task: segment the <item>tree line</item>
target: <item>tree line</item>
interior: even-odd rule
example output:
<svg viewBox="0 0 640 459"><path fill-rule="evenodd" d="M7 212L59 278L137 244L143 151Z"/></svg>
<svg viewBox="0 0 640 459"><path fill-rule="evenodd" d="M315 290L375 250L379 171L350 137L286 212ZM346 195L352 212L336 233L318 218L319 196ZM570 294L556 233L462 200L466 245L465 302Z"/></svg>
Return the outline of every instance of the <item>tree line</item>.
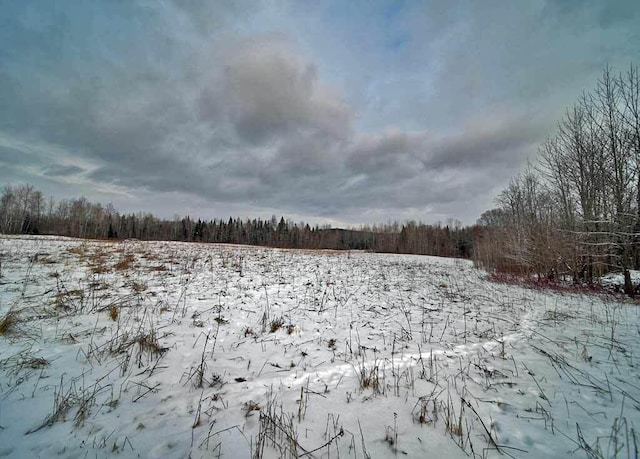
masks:
<svg viewBox="0 0 640 459"><path fill-rule="evenodd" d="M411 221L403 224L391 223L381 225L363 226L357 229L339 229L328 226L311 226L305 222L296 223L283 217L267 219L242 219L236 218L207 220L176 217L172 220L161 219L150 213L121 214L110 204L93 203L82 197L75 199L56 201L52 198L46 199L41 191L28 184L14 186L7 184L2 188L0 200L0 232L7 234L45 234L94 239L116 239L165 240L195 242L246 244L251 245L306 249L366 250L380 252L421 254L454 257L470 257L472 252L472 229L453 221L445 225L428 225Z"/></svg>
<svg viewBox="0 0 640 459"><path fill-rule="evenodd" d="M586 92L567 110L554 133L541 144L536 161L514 178L496 200L498 207L481 215L475 242L475 260L479 264L502 272L552 277L569 276L577 282L590 283L607 272L616 271L625 273L625 288L629 294L632 289L629 269L640 269L640 80L638 66L631 65L625 73L614 73L607 65L593 90Z"/></svg>

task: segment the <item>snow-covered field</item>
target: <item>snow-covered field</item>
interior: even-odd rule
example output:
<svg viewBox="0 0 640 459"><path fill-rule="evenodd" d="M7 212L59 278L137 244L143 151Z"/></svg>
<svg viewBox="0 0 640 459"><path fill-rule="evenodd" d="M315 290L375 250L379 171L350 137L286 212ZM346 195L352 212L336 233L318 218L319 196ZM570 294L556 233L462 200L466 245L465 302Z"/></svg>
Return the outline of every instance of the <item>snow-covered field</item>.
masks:
<svg viewBox="0 0 640 459"><path fill-rule="evenodd" d="M418 256L318 251L294 251L249 247L158 242L90 242L65 238L0 236L0 457L231 457L482 457L638 457L640 441L640 307L611 299L530 290L490 282L467 261Z"/></svg>

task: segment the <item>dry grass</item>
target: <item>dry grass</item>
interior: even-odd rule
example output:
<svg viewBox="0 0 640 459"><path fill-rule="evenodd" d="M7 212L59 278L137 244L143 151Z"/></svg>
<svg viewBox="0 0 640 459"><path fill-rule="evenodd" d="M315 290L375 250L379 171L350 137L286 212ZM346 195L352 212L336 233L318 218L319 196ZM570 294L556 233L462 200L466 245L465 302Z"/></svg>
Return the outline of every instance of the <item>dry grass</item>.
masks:
<svg viewBox="0 0 640 459"><path fill-rule="evenodd" d="M110 270L108 266L103 262L101 260L91 265L91 271L95 274L101 274L108 273Z"/></svg>
<svg viewBox="0 0 640 459"><path fill-rule="evenodd" d="M81 256L85 256L86 254L87 249L85 245L81 245L76 247L71 247L66 251L68 252L77 255Z"/></svg>
<svg viewBox="0 0 640 459"><path fill-rule="evenodd" d="M5 315L0 318L0 335L7 335L12 333L16 331L19 323L19 313L16 309L11 309L5 313Z"/></svg>
<svg viewBox="0 0 640 459"><path fill-rule="evenodd" d="M118 271L123 271L131 269L135 260L135 256L131 254L129 254L125 256L115 265L115 270Z"/></svg>
<svg viewBox="0 0 640 459"><path fill-rule="evenodd" d="M146 252L141 255L141 257L147 260L151 261L155 261L160 260L160 256L158 254L151 252Z"/></svg>
<svg viewBox="0 0 640 459"><path fill-rule="evenodd" d="M55 264L58 262L49 255L44 255L39 257L35 260L38 264L47 265Z"/></svg>
<svg viewBox="0 0 640 459"><path fill-rule="evenodd" d="M371 389L374 394L384 394L384 369L381 376L381 370L377 359L374 359L374 364L368 367L365 362L364 354L361 363L360 361L357 369L356 367L356 373L358 377L360 390Z"/></svg>
<svg viewBox="0 0 640 459"><path fill-rule="evenodd" d="M147 290L148 286L145 282L141 282L135 281L131 283L131 288L134 293L138 294L143 292Z"/></svg>
<svg viewBox="0 0 640 459"><path fill-rule="evenodd" d="M36 370L40 370L50 366L50 362L42 357L34 356L31 352L30 348L26 348L16 354L0 360L0 369L6 370L8 375L12 376L16 376L22 373L21 377L24 381L29 377L30 373Z"/></svg>
<svg viewBox="0 0 640 459"><path fill-rule="evenodd" d="M161 272L168 271L168 268L165 266L161 264L161 265L154 266L150 268L149 267L149 271L154 272Z"/></svg>
<svg viewBox="0 0 640 459"><path fill-rule="evenodd" d="M270 324L270 333L274 333L284 326L284 320L281 318L277 318L273 320L272 320Z"/></svg>
<svg viewBox="0 0 640 459"><path fill-rule="evenodd" d="M78 306L81 306L84 299L85 294L84 290L80 289L73 290L65 291L59 293L54 296L54 304L57 309L62 309L66 310L73 309L82 309Z"/></svg>

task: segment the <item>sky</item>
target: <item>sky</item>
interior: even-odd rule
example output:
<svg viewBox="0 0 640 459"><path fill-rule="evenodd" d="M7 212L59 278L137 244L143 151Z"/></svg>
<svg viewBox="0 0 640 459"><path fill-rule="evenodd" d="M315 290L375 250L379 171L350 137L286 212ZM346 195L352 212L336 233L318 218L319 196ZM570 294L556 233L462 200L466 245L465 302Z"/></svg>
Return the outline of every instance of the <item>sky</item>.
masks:
<svg viewBox="0 0 640 459"><path fill-rule="evenodd" d="M618 73L640 63L640 5L637 0L567 1L276 1L266 2L190 0L102 1L0 0L0 185L29 183L57 199L83 196L105 204L111 202L121 212L149 211L163 218L189 215L200 218L284 216L294 220L345 226L405 220L474 223L481 213L495 206L494 198L528 161L534 161L540 143L554 131L565 110L584 92L592 89L606 64Z"/></svg>

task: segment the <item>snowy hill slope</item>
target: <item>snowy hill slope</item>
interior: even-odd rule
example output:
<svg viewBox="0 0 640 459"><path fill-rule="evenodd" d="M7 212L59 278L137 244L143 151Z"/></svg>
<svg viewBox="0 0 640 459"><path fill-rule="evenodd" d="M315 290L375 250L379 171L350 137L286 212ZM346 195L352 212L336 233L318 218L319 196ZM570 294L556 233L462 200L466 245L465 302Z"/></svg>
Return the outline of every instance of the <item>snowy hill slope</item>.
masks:
<svg viewBox="0 0 640 459"><path fill-rule="evenodd" d="M294 251L250 247L159 242L91 242L64 238L0 236L0 457L388 457L398 455L413 457L637 457L640 441L640 307L611 299L537 291L487 282L467 261L416 256L320 251Z"/></svg>

